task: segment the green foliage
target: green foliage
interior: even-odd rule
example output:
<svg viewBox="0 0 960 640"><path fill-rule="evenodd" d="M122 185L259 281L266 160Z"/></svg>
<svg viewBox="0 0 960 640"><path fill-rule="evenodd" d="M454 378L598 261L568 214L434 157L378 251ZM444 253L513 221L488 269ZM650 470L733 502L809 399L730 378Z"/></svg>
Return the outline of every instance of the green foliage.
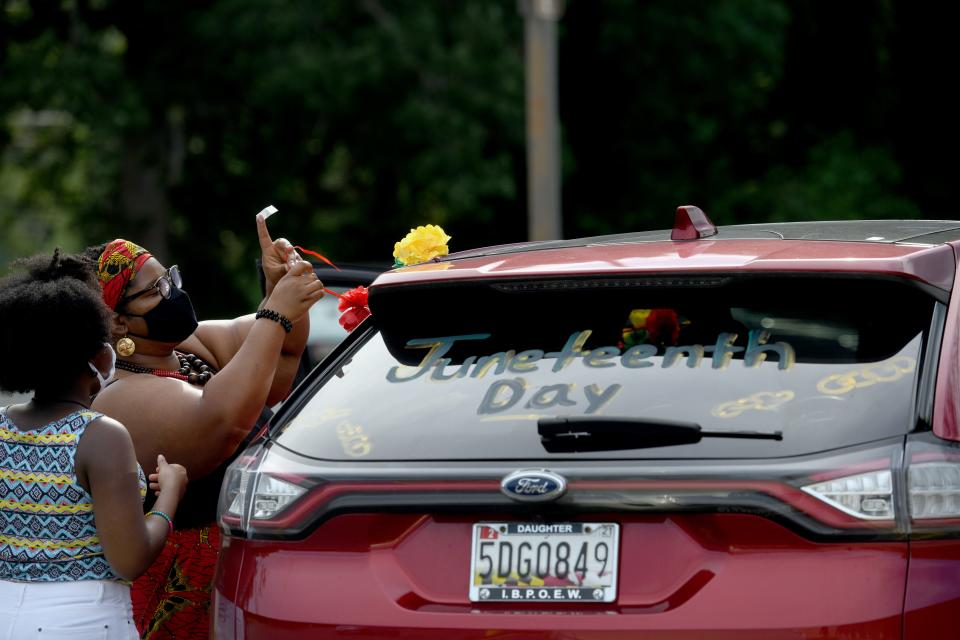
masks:
<svg viewBox="0 0 960 640"><path fill-rule="evenodd" d="M67 122L26 149L7 143L0 175L6 188L0 202L0 217L9 254L60 243L72 248L121 235L143 243L166 260L179 262L186 274L218 274L190 282L203 311L214 313L242 308L256 297L252 268L257 248L252 215L268 202L280 207L274 231L339 260L390 260L393 242L414 225L430 222L481 229L478 234L460 233L461 247L498 240L495 223L509 211L517 229L523 228L518 176L522 176L523 130L522 26L512 0L441 3L366 0L322 3L240 0L128 3L104 0L49 6L22 2L7 6L5 32L12 36L0 57L0 113L63 113ZM36 137L7 122L7 136Z"/></svg>
<svg viewBox="0 0 960 640"><path fill-rule="evenodd" d="M370 261L389 265L393 243L416 224L441 223L453 237L452 250L524 239L526 227L523 25L515 0L327 0L141 0L0 0L0 260L60 245L70 250L119 236L143 243L166 262L179 262L202 316L244 311L256 298L254 213L270 202L281 210L270 222L274 232L341 262ZM910 217L919 215L916 165L906 166L898 134L884 127L908 101L901 96L897 45L925 33L921 22L894 30L892 1L866 6L795 0L714 0L694 4L662 0L570 0L561 31L560 83L564 149L564 213L567 236L663 227L679 203L699 203L718 223L837 217Z"/></svg>
<svg viewBox="0 0 960 640"><path fill-rule="evenodd" d="M901 179L899 167L887 149L857 146L850 134L843 134L827 140L811 149L807 163L798 170L783 166L774 167L760 179L745 182L715 203L716 210L723 219L750 222L758 220L793 221L835 219L890 219L919 217L919 208L910 200L895 193Z"/></svg>

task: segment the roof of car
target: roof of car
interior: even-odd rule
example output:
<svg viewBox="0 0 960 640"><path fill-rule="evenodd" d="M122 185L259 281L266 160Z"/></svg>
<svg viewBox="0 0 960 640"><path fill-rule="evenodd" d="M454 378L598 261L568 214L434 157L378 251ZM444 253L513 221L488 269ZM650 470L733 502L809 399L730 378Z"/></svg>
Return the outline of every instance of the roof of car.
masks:
<svg viewBox="0 0 960 640"><path fill-rule="evenodd" d="M454 253L439 261L392 270L379 277L373 286L384 286L465 279L560 277L576 275L618 275L649 272L722 271L788 271L876 273L914 278L946 291L952 288L956 257L947 242L960 240L960 220L851 220L846 221L789 222L722 226L715 235L698 240L671 241L671 229L552 241L530 242L481 248Z"/></svg>
<svg viewBox="0 0 960 640"><path fill-rule="evenodd" d="M934 245L960 239L960 221L944 220L850 220L846 221L818 221L731 225L718 227L718 234L709 240L731 240L764 239L896 243L910 243ZM453 254L448 258L457 258L543 249L640 242L670 241L672 228L647 231L579 238L567 240L515 243L464 251Z"/></svg>

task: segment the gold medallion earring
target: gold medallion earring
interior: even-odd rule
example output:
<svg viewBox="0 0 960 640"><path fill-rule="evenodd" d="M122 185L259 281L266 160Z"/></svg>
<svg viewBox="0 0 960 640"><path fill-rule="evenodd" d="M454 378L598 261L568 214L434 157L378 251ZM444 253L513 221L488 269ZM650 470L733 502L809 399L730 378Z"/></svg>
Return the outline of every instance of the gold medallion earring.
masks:
<svg viewBox="0 0 960 640"><path fill-rule="evenodd" d="M134 341L128 337L124 336L116 342L116 350L117 354L124 357L128 357L134 354L136 350L136 347Z"/></svg>

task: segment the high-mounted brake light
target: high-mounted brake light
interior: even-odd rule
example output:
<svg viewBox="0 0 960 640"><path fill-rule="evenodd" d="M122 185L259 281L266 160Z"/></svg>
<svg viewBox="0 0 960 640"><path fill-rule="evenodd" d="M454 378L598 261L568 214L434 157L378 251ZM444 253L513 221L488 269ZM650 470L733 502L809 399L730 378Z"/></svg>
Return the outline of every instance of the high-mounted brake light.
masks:
<svg viewBox="0 0 960 640"><path fill-rule="evenodd" d="M671 240L694 240L717 235L718 229L700 208L690 205L684 205L677 208L674 226L671 233Z"/></svg>

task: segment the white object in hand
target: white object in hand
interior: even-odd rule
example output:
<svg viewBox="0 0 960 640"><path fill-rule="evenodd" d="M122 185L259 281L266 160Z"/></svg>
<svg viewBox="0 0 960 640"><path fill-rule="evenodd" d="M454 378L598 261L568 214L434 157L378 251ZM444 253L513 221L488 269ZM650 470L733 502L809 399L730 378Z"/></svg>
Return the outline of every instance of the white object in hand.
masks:
<svg viewBox="0 0 960 640"><path fill-rule="evenodd" d="M262 216L265 220L278 211L276 207L272 205L268 205L268 206L261 210L257 215Z"/></svg>
<svg viewBox="0 0 960 640"><path fill-rule="evenodd" d="M302 261L304 259L300 255L295 249L291 248L288 257L287 261L287 265L288 269L298 262Z"/></svg>

